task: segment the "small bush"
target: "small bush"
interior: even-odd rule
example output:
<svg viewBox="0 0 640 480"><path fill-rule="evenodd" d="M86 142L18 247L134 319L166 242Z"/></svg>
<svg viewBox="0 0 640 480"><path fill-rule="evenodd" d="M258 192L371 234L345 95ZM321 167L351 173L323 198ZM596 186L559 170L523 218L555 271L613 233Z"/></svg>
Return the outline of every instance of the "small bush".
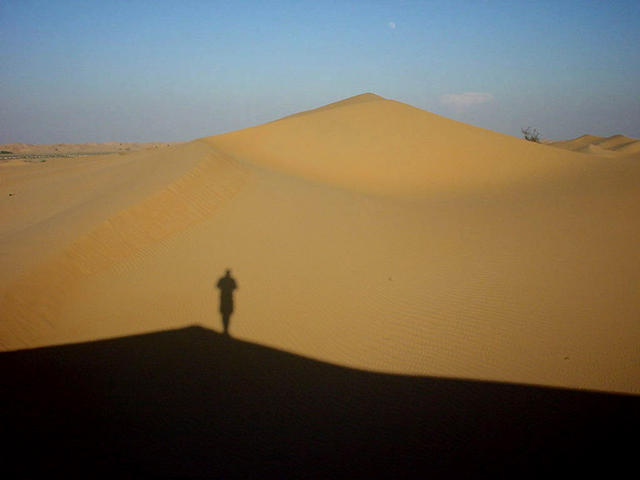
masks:
<svg viewBox="0 0 640 480"><path fill-rule="evenodd" d="M540 143L540 134L538 130L537 129L530 127L525 128L527 129L521 128L521 131L525 139L536 143Z"/></svg>
<svg viewBox="0 0 640 480"><path fill-rule="evenodd" d="M3 150L2 151L1 149L0 154L11 154L14 152Z"/></svg>

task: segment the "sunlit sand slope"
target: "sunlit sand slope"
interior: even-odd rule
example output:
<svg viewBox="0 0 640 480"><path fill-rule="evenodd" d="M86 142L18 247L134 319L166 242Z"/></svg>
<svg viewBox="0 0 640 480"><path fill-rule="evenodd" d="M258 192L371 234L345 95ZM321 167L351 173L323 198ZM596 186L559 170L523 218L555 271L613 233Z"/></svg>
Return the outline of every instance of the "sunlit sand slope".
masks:
<svg viewBox="0 0 640 480"><path fill-rule="evenodd" d="M199 323L220 331L216 282L228 267L238 283L230 331L233 336L334 363L379 371L482 379L639 393L640 295L640 164L631 157L605 158L532 143L463 124L396 102L368 94L260 126L191 142L113 166L126 179L137 167L146 172L118 191L105 176L93 189L106 188L101 198L71 196L85 216L46 214L54 244L39 243L18 218L37 218L57 205L34 186L46 167L38 165L16 167L1 185L5 253L11 258L5 278L0 335L3 349L89 340ZM15 216L6 192L20 181L36 200L21 216ZM70 180L82 165L59 175L68 192L82 192L83 183ZM31 246L27 252L19 246L23 230ZM32 259L28 253L38 245L44 252Z"/></svg>
<svg viewBox="0 0 640 480"><path fill-rule="evenodd" d="M86 339L123 330L147 330L143 311L137 320L129 319L126 326L110 324L97 325L94 320L100 316L97 311L74 321L60 310L67 304L84 303L77 289L85 282L92 281L114 268L126 268L134 259L178 232L211 216L213 211L234 195L244 180L243 168L233 165L210 148L197 141L180 146L166 149L161 153L143 152L123 157L97 157L89 161L58 159L49 166L20 166L7 173L5 185L0 195L7 196L6 191L16 191L3 201L2 215L9 220L4 230L1 245L6 252L2 280L7 287L0 301L5 321L0 324L0 341L6 349L69 341L77 337ZM150 291L156 291L158 278L151 282L145 282Z"/></svg>
<svg viewBox="0 0 640 480"><path fill-rule="evenodd" d="M329 106L256 127L209 138L209 142L238 159L243 159L303 177L327 182L360 191L395 194L400 196L429 195L436 193L454 194L535 181L573 169L578 160L560 151L451 120L398 102L387 100L372 94L364 94Z"/></svg>

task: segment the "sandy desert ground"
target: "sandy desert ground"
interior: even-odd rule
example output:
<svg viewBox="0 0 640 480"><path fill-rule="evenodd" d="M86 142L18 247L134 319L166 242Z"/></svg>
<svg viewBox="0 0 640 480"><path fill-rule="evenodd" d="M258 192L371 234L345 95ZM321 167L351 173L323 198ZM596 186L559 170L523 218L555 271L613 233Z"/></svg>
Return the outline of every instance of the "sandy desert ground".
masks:
<svg viewBox="0 0 640 480"><path fill-rule="evenodd" d="M6 162L0 166L0 348L5 351L90 341L199 325L221 332L216 283L228 267L238 284L230 329L231 337L345 367L382 372L640 394L640 141L628 137L585 137L544 146L461 123L373 94L365 94L255 127L171 146L122 154L50 159L45 163Z"/></svg>
<svg viewBox="0 0 640 480"><path fill-rule="evenodd" d="M17 158L0 161L0 422L6 442L1 472L10 477L145 478L535 478L623 473L636 466L634 437L640 427L640 248L640 141L618 135L608 138L589 136L543 145L477 128L369 93L255 127L170 146L89 156L56 154L43 162ZM217 283L228 268L237 283L228 336L223 334Z"/></svg>
<svg viewBox="0 0 640 480"><path fill-rule="evenodd" d="M84 155L114 153L125 153L152 148L158 148L171 146L179 144L181 142L108 142L102 143L90 142L81 144L28 144L22 143L0 144L0 151L7 152L3 154L9 156L49 155L53 156L70 155Z"/></svg>

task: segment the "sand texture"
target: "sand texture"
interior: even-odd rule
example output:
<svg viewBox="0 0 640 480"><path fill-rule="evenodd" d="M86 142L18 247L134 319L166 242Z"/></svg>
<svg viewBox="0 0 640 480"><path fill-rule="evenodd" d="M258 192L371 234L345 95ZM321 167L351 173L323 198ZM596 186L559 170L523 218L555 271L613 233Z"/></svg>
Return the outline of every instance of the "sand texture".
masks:
<svg viewBox="0 0 640 480"><path fill-rule="evenodd" d="M584 137L561 144L540 145L454 121L370 93L255 127L177 145L127 154L51 159L43 163L6 163L0 170L0 348L4 351L81 342L198 325L221 332L216 283L228 267L238 283L230 327L231 337L337 365L381 372L633 393L640 394L640 152L638 141L627 137Z"/></svg>

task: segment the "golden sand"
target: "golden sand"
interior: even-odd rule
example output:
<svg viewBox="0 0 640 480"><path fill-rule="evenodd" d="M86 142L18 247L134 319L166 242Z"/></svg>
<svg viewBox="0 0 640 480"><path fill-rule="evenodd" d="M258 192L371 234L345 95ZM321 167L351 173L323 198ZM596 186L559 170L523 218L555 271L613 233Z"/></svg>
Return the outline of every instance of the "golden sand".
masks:
<svg viewBox="0 0 640 480"><path fill-rule="evenodd" d="M0 267L0 349L9 350L106 338L197 324L222 331L215 284L229 267L238 283L230 330L232 336L337 364L379 371L640 393L640 248L640 142L627 137L583 137L569 142L541 145L464 124L370 93L255 127L165 148L120 155L52 159L44 163L5 164L0 171Z"/></svg>

